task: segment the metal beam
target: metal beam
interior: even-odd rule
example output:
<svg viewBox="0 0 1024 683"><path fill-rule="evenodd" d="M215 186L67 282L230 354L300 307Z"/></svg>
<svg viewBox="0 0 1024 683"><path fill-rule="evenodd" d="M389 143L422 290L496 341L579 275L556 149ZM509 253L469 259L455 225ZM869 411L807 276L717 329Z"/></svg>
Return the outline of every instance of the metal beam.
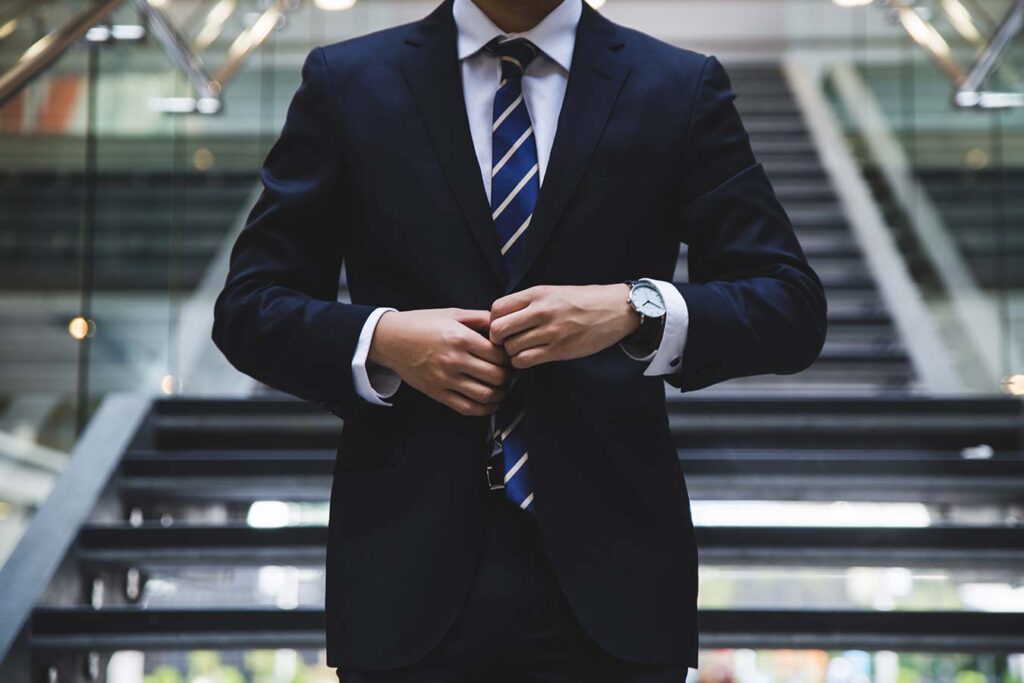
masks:
<svg viewBox="0 0 1024 683"><path fill-rule="evenodd" d="M125 0L95 0L66 23L48 34L32 45L10 69L0 77L0 108L37 76L55 62L65 51L86 34L88 30L118 7Z"/></svg>
<svg viewBox="0 0 1024 683"><path fill-rule="evenodd" d="M984 107L1013 106L1024 106L1024 93L1004 93L982 92L982 87L998 67L1005 53L1014 43L1024 25L1024 0L1017 0L1005 15L975 64L959 84L953 99L958 106L967 107L977 106Z"/></svg>
<svg viewBox="0 0 1024 683"><path fill-rule="evenodd" d="M169 59L185 76L196 92L196 108L203 113L214 113L220 110L220 102L221 86L209 77L202 62L192 51L187 42L175 28L163 10L150 4L147 0L134 0L134 4L146 17L150 32L160 45Z"/></svg>

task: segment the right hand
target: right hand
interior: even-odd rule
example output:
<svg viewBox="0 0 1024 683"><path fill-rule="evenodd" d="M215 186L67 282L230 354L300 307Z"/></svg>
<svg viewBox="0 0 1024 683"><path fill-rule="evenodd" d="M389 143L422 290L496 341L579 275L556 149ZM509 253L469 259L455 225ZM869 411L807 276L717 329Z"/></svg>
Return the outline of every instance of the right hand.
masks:
<svg viewBox="0 0 1024 683"><path fill-rule="evenodd" d="M495 412L504 398L509 374L509 360L503 348L490 342L487 338L491 312L453 308L404 311L390 311L383 314L375 328L368 357L369 362L391 369L405 382L427 395L463 415L482 416Z"/></svg>

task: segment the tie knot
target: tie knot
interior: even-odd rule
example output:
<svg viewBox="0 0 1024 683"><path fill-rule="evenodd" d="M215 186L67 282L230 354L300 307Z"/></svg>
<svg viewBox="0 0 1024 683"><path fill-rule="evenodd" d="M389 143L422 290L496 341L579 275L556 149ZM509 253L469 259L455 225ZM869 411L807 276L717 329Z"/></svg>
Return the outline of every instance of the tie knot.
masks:
<svg viewBox="0 0 1024 683"><path fill-rule="evenodd" d="M538 48L531 42L524 38L519 38L503 41L498 37L489 42L484 49L500 59L503 79L517 79L522 77L528 65L538 55Z"/></svg>

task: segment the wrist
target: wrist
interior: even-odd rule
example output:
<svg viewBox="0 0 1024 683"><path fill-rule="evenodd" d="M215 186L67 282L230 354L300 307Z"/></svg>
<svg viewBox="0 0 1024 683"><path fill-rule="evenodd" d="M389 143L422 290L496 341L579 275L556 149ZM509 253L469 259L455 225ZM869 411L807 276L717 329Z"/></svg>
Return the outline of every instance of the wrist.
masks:
<svg viewBox="0 0 1024 683"><path fill-rule="evenodd" d="M629 337L639 330L641 323L641 316L629 301L630 285L623 283L609 285L610 295L613 299L613 307L619 314L617 318L620 323L620 340Z"/></svg>
<svg viewBox="0 0 1024 683"><path fill-rule="evenodd" d="M397 311L386 311L379 319L371 339L370 347L367 357L368 362L373 365L386 368L395 371L395 360L392 352L392 348L396 335L396 331L399 326L395 316L400 317Z"/></svg>

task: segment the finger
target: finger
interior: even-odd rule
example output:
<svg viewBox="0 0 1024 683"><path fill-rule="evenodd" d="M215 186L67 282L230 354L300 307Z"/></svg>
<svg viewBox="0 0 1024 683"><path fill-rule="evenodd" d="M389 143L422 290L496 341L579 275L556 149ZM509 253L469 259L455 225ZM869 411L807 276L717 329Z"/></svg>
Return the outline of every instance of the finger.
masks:
<svg viewBox="0 0 1024 683"><path fill-rule="evenodd" d="M511 361L513 366L518 369L524 369L553 360L550 356L550 345L533 347L511 357Z"/></svg>
<svg viewBox="0 0 1024 683"><path fill-rule="evenodd" d="M490 312L490 318L492 322L497 319L524 308L530 304L536 297L538 293L537 288L530 288L504 296L496 300L492 305Z"/></svg>
<svg viewBox="0 0 1024 683"><path fill-rule="evenodd" d="M449 389L453 390L474 402L483 405L498 404L503 400L506 394L506 390L502 387L496 387L479 381L467 375L462 375L449 386Z"/></svg>
<svg viewBox="0 0 1024 683"><path fill-rule="evenodd" d="M478 332L487 333L491 317L490 311L485 310L461 309L457 308L453 310L453 316L456 321Z"/></svg>
<svg viewBox="0 0 1024 683"><path fill-rule="evenodd" d="M486 361L473 356L467 356L464 363L458 368L461 372L480 381L492 386L499 387L506 385L508 378L508 371L505 366Z"/></svg>
<svg viewBox="0 0 1024 683"><path fill-rule="evenodd" d="M538 326L543 322L542 318L537 307L528 307L491 321L490 338L491 342L502 345L512 336Z"/></svg>
<svg viewBox="0 0 1024 683"><path fill-rule="evenodd" d="M543 346L551 343L552 337L552 332L549 326L538 326L516 334L506 338L503 343L506 352L510 358L532 347Z"/></svg>
<svg viewBox="0 0 1024 683"><path fill-rule="evenodd" d="M460 414L470 416L481 416L491 414L497 410L499 404L485 405L477 403L469 399L457 392L450 390L446 390L438 396L440 401Z"/></svg>
<svg viewBox="0 0 1024 683"><path fill-rule="evenodd" d="M472 355L483 360L496 365L508 365L508 360L507 355L502 347L494 344L483 336L474 333L466 336L463 348Z"/></svg>

